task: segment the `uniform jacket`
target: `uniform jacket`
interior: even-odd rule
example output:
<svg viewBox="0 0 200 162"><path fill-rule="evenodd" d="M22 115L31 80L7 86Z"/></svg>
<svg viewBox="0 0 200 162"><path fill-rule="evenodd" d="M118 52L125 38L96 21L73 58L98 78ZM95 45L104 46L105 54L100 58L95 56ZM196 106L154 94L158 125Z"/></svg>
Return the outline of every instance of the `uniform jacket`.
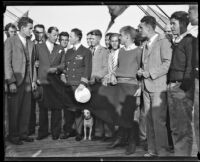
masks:
<svg viewBox="0 0 200 162"><path fill-rule="evenodd" d="M63 71L64 74L65 72L66 79L68 84L73 85L78 85L81 83L87 85L89 80L91 76L92 66L92 56L91 51L82 45L75 51L73 49L69 49L62 60L62 61L59 67L58 66L58 70Z"/></svg>
<svg viewBox="0 0 200 162"><path fill-rule="evenodd" d="M9 38L5 41L4 50L4 63L5 75L5 79L8 84L12 83L16 83L17 86L21 85L25 76L26 66L26 58L24 48L22 43L18 35L16 35L14 36ZM29 57L30 61L30 66L31 80L32 82L33 76L33 58L32 51L33 53L34 44L31 40L27 40L28 46Z"/></svg>
<svg viewBox="0 0 200 162"><path fill-rule="evenodd" d="M148 49L144 47L143 49L142 60L142 65L144 70L150 73L150 77L148 78L144 78L143 83L143 87L144 89L144 85L148 91L151 92L159 92L166 91L167 87L167 75L171 61L172 53L171 43L169 41L164 35L161 35L159 34L152 43L151 45Z"/></svg>
<svg viewBox="0 0 200 162"><path fill-rule="evenodd" d="M108 75L108 62L109 50L104 47L102 47L101 45L95 50L94 55L92 59L92 77L96 77L100 79L102 79L107 73Z"/></svg>
<svg viewBox="0 0 200 162"><path fill-rule="evenodd" d="M54 47L51 54L47 47L45 42L41 44L37 44L35 47L35 50L34 55L36 60L39 60L39 62L38 77L34 72L34 81L39 80L41 84L46 84L48 83L47 78L47 72L50 67L56 67L60 64L64 54L63 47L57 44L54 44Z"/></svg>

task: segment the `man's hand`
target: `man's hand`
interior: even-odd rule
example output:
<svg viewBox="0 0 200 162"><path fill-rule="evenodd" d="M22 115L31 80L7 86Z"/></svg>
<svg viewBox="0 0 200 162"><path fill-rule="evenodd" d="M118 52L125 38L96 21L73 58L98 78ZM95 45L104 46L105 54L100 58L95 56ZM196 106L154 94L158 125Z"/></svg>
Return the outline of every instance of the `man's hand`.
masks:
<svg viewBox="0 0 200 162"><path fill-rule="evenodd" d="M32 89L33 91L37 89L37 83L36 82L32 82Z"/></svg>
<svg viewBox="0 0 200 162"><path fill-rule="evenodd" d="M63 81L66 85L67 81L65 75L66 74L61 74L60 78L62 82Z"/></svg>
<svg viewBox="0 0 200 162"><path fill-rule="evenodd" d="M35 63L35 67L38 68L39 66L39 60L36 60Z"/></svg>
<svg viewBox="0 0 200 162"><path fill-rule="evenodd" d="M139 87L135 93L134 96L141 96L141 87Z"/></svg>
<svg viewBox="0 0 200 162"><path fill-rule="evenodd" d="M9 86L9 91L12 93L16 93L17 92L17 88L15 83L11 83Z"/></svg>
<svg viewBox="0 0 200 162"><path fill-rule="evenodd" d="M56 73L57 69L58 68L49 68L47 72L50 73Z"/></svg>
<svg viewBox="0 0 200 162"><path fill-rule="evenodd" d="M139 77L143 76L143 72L144 70L140 68L137 72L137 74Z"/></svg>
<svg viewBox="0 0 200 162"><path fill-rule="evenodd" d="M77 91L80 91L84 89L85 87L85 85L81 84L80 83L77 89Z"/></svg>
<svg viewBox="0 0 200 162"><path fill-rule="evenodd" d="M145 78L149 78L150 76L149 72L145 71L143 71L143 77Z"/></svg>

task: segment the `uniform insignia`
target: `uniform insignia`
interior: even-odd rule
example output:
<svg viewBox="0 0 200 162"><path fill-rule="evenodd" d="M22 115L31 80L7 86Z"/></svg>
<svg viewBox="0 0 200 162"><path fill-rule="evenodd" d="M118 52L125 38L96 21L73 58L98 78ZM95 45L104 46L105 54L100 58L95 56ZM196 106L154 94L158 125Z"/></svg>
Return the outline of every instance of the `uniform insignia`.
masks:
<svg viewBox="0 0 200 162"><path fill-rule="evenodd" d="M78 55L74 58L77 60L82 60L83 58L83 56L79 55Z"/></svg>

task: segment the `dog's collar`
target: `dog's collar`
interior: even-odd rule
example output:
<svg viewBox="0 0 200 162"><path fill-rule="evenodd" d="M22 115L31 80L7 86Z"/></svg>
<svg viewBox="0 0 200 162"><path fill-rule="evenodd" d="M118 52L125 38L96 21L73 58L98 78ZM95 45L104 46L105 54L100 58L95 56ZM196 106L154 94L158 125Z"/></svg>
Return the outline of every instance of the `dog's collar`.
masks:
<svg viewBox="0 0 200 162"><path fill-rule="evenodd" d="M86 119L84 120L89 120L93 117L89 117L91 118Z"/></svg>

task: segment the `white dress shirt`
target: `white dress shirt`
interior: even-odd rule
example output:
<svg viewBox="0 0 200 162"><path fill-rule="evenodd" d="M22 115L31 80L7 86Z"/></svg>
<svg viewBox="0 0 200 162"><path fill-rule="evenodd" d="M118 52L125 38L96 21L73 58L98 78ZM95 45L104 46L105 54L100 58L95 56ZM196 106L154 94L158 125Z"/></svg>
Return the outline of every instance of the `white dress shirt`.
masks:
<svg viewBox="0 0 200 162"><path fill-rule="evenodd" d="M20 33L18 33L18 35L21 41L24 46L25 48L26 46L26 38L20 35Z"/></svg>
<svg viewBox="0 0 200 162"><path fill-rule="evenodd" d="M54 47L54 43L51 43L48 39L46 42L47 47L50 52L51 54Z"/></svg>
<svg viewBox="0 0 200 162"><path fill-rule="evenodd" d="M76 51L81 45L81 43L77 43L79 44L76 44L72 47L75 48Z"/></svg>
<svg viewBox="0 0 200 162"><path fill-rule="evenodd" d="M116 70L118 62L118 57L119 49L118 49L114 51L111 51L110 55L109 53L108 62L108 69L109 73L114 72ZM114 60L114 65L113 63Z"/></svg>

